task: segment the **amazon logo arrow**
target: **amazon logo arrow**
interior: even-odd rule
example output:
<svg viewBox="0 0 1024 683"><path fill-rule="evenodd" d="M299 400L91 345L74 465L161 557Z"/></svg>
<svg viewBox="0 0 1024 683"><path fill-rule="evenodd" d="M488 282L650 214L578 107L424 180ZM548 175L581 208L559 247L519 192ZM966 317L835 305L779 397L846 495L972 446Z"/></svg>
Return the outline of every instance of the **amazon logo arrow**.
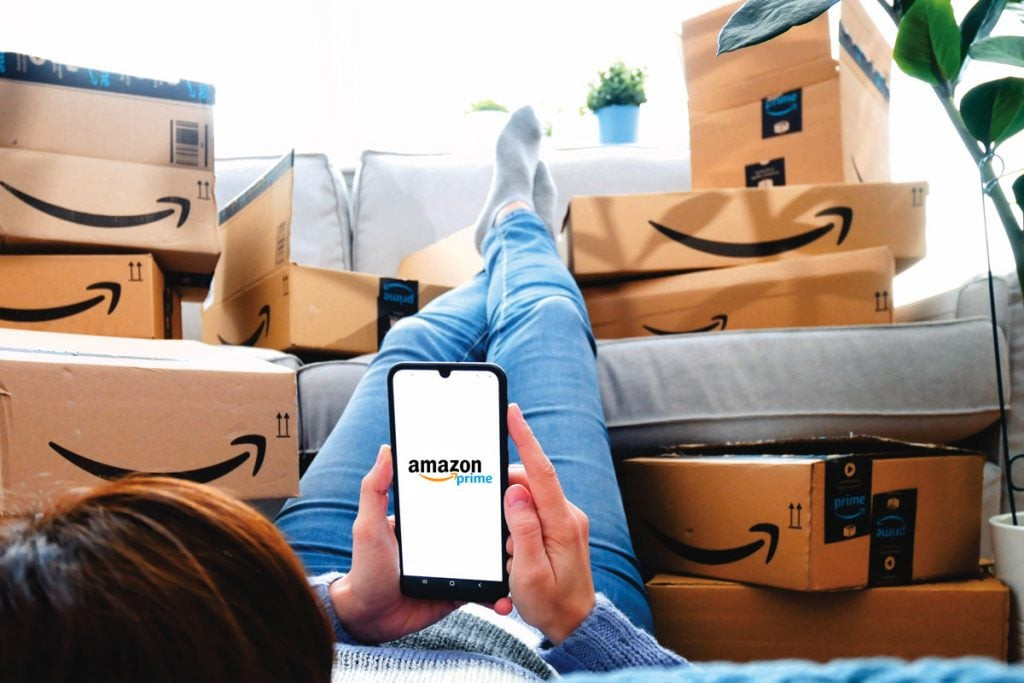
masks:
<svg viewBox="0 0 1024 683"><path fill-rule="evenodd" d="M246 445L252 447L252 451L246 451L226 460L206 467L189 470L166 472L156 472L133 470L111 465L83 456L50 440L49 445L55 452L75 466L94 476L107 480L114 480L135 474L173 477L199 483L209 483L226 475L238 468L254 454L255 460L251 476L256 477L262 466L266 450L266 437L256 434L247 434L238 437L231 441L231 446Z"/></svg>
<svg viewBox="0 0 1024 683"><path fill-rule="evenodd" d="M269 336L270 320L270 305L264 305L260 310L258 315L263 319L252 335L241 342L235 343L226 340L218 334L217 337L222 345L254 346L257 342L262 334Z"/></svg>
<svg viewBox="0 0 1024 683"><path fill-rule="evenodd" d="M740 243L724 242L704 239L669 228L654 221L648 221L651 226L670 239L693 249L714 255L735 258L746 258L771 256L801 248L823 237L836 227L836 221L831 221L826 225L787 238L749 243ZM840 229L837 244L842 244L852 226L853 210L848 207L839 206L825 209L817 213L814 217L824 217L833 216L839 218Z"/></svg>
<svg viewBox="0 0 1024 683"><path fill-rule="evenodd" d="M73 316L86 311L101 303L107 295L102 294L79 302L58 307L26 309L0 307L0 320L11 322L32 323L45 322ZM121 292L121 284L114 282L98 282L87 286L85 290L108 290L110 299L106 315L111 315L118 305Z"/></svg>
<svg viewBox="0 0 1024 683"><path fill-rule="evenodd" d="M130 215L114 215L94 214L67 208L48 202L24 192L0 180L0 186L22 202L41 212L56 218L88 227L101 228L130 228L156 222L174 214L176 209L170 208L150 213ZM169 196L157 199L156 203L173 204L178 207L179 214L176 227L180 228L186 221L190 212L190 200L182 197Z"/></svg>
<svg viewBox="0 0 1024 683"><path fill-rule="evenodd" d="M652 334L657 335L698 333L709 332L717 330L723 331L727 328L728 318L727 314L720 314L711 317L712 323L703 327L687 330L680 330L676 331L657 328L644 324L641 326L646 330Z"/></svg>
<svg viewBox="0 0 1024 683"><path fill-rule="evenodd" d="M765 545L765 539L759 539L745 545L726 549L707 549L689 545L664 533L648 520L644 518L643 522L650 533L670 551L686 560L700 564L713 565L728 564L742 560L753 555ZM765 564L771 563L778 545L779 530L778 526L768 523L759 523L750 527L749 531L753 533L764 533L768 535L768 548L765 560Z"/></svg>

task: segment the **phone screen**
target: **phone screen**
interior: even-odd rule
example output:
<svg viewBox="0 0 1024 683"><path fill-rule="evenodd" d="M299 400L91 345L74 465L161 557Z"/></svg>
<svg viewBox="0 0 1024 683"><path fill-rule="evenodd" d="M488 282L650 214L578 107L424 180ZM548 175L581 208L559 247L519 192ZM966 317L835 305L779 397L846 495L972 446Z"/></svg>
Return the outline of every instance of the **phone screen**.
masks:
<svg viewBox="0 0 1024 683"><path fill-rule="evenodd" d="M423 596L484 599L493 593L497 598L507 592L504 545L505 539L502 499L507 480L507 440L505 424L505 379L499 368L486 364L398 364L391 372L389 386L391 403L396 502L396 523L400 545L403 590Z"/></svg>

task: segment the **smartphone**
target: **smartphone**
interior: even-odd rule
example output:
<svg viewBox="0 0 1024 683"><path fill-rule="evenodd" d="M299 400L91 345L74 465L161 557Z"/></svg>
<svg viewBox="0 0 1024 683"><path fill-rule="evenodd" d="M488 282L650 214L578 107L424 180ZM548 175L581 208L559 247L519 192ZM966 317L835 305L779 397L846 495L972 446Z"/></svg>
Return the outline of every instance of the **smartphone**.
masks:
<svg viewBox="0 0 1024 683"><path fill-rule="evenodd" d="M394 474L393 483L395 519L400 553L400 586L403 594L414 597L490 603L508 594L506 539L508 535L502 500L508 484L507 380L500 366L487 363L402 363L394 365L387 376Z"/></svg>

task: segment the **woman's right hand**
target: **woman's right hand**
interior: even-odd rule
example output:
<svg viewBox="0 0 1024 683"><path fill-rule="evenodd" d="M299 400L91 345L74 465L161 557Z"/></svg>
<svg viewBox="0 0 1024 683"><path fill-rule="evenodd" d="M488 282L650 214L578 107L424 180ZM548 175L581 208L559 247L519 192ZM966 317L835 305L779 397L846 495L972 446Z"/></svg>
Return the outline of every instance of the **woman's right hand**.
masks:
<svg viewBox="0 0 1024 683"><path fill-rule="evenodd" d="M527 424L518 405L511 404L508 411L508 428L525 468L510 468L509 485L504 501L510 536L508 544L511 601L526 622L536 627L556 646L566 638L587 618L595 604L595 593L589 559L588 521L586 515L565 497L553 466ZM503 614L508 608L502 599L494 607Z"/></svg>

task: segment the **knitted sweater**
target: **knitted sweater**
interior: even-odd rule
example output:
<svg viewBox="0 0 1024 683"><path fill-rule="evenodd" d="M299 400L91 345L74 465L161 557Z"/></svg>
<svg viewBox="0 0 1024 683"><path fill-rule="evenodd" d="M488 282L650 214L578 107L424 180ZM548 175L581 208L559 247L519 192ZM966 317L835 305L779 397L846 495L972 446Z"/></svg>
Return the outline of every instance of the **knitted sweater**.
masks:
<svg viewBox="0 0 1024 683"><path fill-rule="evenodd" d="M392 642L374 646L361 645L351 636L338 619L328 594L328 585L342 575L334 573L311 578L310 583L319 597L333 626L337 647L333 681L462 681L534 681L547 679L556 673L612 671L630 667L684 665L687 661L658 645L652 636L634 626L607 598L599 594L594 608L574 633L556 647L547 642L535 650L503 629L471 613L456 611L427 629Z"/></svg>

